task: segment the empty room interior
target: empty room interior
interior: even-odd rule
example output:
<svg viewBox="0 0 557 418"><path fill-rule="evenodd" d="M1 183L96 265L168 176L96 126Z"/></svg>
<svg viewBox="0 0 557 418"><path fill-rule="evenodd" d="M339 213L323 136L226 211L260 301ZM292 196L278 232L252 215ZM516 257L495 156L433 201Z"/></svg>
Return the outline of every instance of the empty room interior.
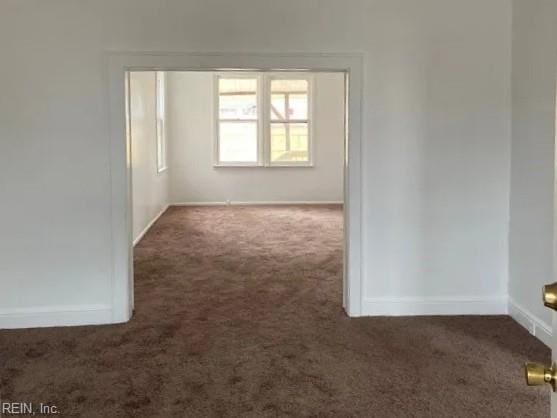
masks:
<svg viewBox="0 0 557 418"><path fill-rule="evenodd" d="M66 1L4 0L0 2L0 84L0 415L211 417L557 417L554 313L557 309L555 193L557 89L557 0L337 0L268 2L252 0L165 1L129 0Z"/></svg>
<svg viewBox="0 0 557 418"><path fill-rule="evenodd" d="M128 89L127 122L130 137L134 260L135 314L155 319L154 310L164 307L174 322L194 317L202 321L236 320L239 329L253 326L248 320L254 315L282 317L296 305L294 316L313 307L316 298L338 312L342 310L344 229L343 223L345 125L345 76L344 72L162 71L130 71L127 76ZM190 300L186 312L179 301ZM177 310L170 310L169 301L175 301Z"/></svg>

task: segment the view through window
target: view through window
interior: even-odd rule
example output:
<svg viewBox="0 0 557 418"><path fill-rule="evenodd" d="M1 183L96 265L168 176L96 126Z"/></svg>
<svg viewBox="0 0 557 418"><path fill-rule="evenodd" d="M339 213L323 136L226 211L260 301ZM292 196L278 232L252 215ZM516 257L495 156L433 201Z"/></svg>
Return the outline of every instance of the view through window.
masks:
<svg viewBox="0 0 557 418"><path fill-rule="evenodd" d="M308 112L308 80L275 79L270 82L270 90L271 98L270 102L271 138L270 144L271 156L271 162L291 162L298 161L309 162L309 154L308 131L309 127Z"/></svg>
<svg viewBox="0 0 557 418"><path fill-rule="evenodd" d="M251 73L239 75L218 75L217 80L218 107L217 138L217 165L245 165L262 166L285 165L311 165L310 110L310 78L305 75L293 74L289 75L269 73Z"/></svg>

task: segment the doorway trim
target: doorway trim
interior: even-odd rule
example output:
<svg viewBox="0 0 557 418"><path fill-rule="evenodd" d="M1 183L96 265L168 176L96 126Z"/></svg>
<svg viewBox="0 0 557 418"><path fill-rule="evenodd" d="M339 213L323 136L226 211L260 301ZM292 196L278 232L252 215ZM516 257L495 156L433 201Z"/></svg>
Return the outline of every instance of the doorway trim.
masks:
<svg viewBox="0 0 557 418"><path fill-rule="evenodd" d="M229 70L252 71L287 71L344 72L346 82L344 189L344 229L345 237L343 287L343 307L350 317L362 316L362 200L362 175L361 152L362 148L363 72L363 53L282 53L278 54L262 53L238 53L122 52L105 52L107 75L110 146L112 271L111 275L112 309L112 323L126 322L132 317L134 292L133 285L132 207L131 194L131 145L126 133L126 72L131 71L212 71Z"/></svg>

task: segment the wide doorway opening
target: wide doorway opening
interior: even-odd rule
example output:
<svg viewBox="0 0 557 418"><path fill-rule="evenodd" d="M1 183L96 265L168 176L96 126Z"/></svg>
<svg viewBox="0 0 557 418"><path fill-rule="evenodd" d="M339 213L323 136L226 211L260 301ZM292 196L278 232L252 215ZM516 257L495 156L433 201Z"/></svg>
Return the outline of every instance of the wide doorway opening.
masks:
<svg viewBox="0 0 557 418"><path fill-rule="evenodd" d="M347 121L347 73L342 71L260 71L235 70L181 71L142 70L126 72L126 122L131 164L131 197L133 260L133 291L136 314L152 316L163 307L182 306L186 295L189 313L212 319L212 315L261 315L265 312L295 307L306 310L327 308L331 313L342 311L345 267L345 220L344 215Z"/></svg>

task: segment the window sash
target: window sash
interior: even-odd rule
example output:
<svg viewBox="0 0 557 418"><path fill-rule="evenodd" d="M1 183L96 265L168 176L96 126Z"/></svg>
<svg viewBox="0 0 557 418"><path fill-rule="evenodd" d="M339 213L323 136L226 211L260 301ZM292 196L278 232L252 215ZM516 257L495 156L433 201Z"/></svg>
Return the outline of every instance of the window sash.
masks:
<svg viewBox="0 0 557 418"><path fill-rule="evenodd" d="M216 166L257 166L261 165L261 155L262 151L261 138L261 111L262 106L261 99L261 80L259 74L249 73L241 74L234 73L230 74L218 74L215 78L215 84L216 122L216 138L214 164ZM254 123L256 126L256 147L255 151L256 157L256 161L221 161L221 123ZM220 118L221 104L221 96L232 95L240 95L242 94L255 95L255 101L257 108L256 117L252 118ZM255 92L228 92L221 94L220 87L220 79L250 79L256 81L256 88Z"/></svg>
<svg viewBox="0 0 557 418"><path fill-rule="evenodd" d="M272 167L285 167L292 166L313 167L312 117L313 81L311 75L302 75L298 73L292 74L270 74L266 82L268 106L267 117L268 124L267 133L268 137L267 141L268 147L266 165ZM271 136L271 130L274 124L282 124L285 126L286 134L285 140L287 144L292 142L290 130L291 125L300 124L305 124L307 127L307 160L297 161L293 160L289 161L272 161ZM294 94L303 94L307 96L306 107L306 118L289 118L287 111L289 107L289 103L288 97ZM301 91L272 92L272 82L276 80L305 80L307 84L306 91ZM285 94L285 117L277 117L273 118L271 115L271 103L273 94Z"/></svg>

